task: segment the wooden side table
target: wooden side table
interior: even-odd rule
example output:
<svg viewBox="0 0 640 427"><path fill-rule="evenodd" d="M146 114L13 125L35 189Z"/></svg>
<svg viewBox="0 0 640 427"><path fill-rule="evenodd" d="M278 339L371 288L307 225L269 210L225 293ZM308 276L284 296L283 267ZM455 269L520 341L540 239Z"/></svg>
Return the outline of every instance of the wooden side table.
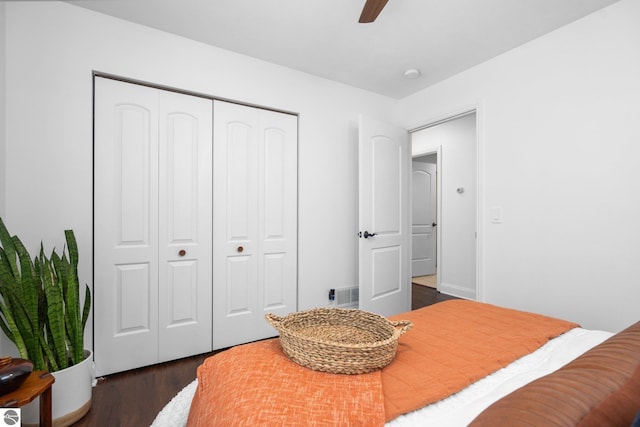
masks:
<svg viewBox="0 0 640 427"><path fill-rule="evenodd" d="M31 402L40 395L40 426L45 427L52 427L52 385L56 380L48 371L33 371L21 386L17 390L0 397L0 407L21 407Z"/></svg>

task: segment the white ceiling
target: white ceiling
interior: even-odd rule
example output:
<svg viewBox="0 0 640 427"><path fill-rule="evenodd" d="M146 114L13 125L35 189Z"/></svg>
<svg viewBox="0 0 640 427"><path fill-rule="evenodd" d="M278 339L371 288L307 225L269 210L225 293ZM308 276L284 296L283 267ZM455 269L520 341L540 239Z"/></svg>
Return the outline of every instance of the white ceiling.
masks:
<svg viewBox="0 0 640 427"><path fill-rule="evenodd" d="M357 23L365 0L76 0L69 3L233 51L395 98L402 98L613 3L618 0L390 0L376 21L370 24ZM419 68L422 76L413 80L404 79L404 71L409 68Z"/></svg>

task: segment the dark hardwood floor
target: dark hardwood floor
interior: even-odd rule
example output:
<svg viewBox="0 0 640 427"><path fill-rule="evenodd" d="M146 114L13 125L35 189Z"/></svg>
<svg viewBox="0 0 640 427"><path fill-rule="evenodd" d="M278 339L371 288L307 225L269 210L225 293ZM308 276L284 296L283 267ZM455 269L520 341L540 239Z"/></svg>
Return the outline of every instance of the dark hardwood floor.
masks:
<svg viewBox="0 0 640 427"><path fill-rule="evenodd" d="M441 293L434 289L426 286L416 285L418 284L412 284L412 310L413 310L444 301L458 298L453 296Z"/></svg>
<svg viewBox="0 0 640 427"><path fill-rule="evenodd" d="M183 388L195 379L197 367L202 363L204 359L214 353L209 353L179 360L111 375L98 380L97 386L93 388L92 399L92 406L88 414L72 426L80 427L103 427L149 427L159 411Z"/></svg>
<svg viewBox="0 0 640 427"><path fill-rule="evenodd" d="M88 414L81 420L73 425L77 427L145 427L151 424L160 410L183 388L195 379L197 367L214 352L117 374L111 375L99 380L97 386L93 388L92 406ZM412 289L412 310L443 301L456 298L448 295L442 294L431 288L413 284Z"/></svg>

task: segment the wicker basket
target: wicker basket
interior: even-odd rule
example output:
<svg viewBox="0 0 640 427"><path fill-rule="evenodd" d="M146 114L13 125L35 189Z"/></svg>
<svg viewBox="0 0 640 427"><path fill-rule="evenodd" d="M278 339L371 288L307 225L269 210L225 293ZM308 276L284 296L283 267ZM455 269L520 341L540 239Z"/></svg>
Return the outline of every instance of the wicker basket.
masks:
<svg viewBox="0 0 640 427"><path fill-rule="evenodd" d="M374 371L389 365L395 356L399 337L414 326L410 321L390 321L377 314L355 309L317 308L294 313L282 317L272 314L265 315L267 321L280 332L280 343L284 353L293 361L302 366L318 371L345 374L360 374Z"/></svg>

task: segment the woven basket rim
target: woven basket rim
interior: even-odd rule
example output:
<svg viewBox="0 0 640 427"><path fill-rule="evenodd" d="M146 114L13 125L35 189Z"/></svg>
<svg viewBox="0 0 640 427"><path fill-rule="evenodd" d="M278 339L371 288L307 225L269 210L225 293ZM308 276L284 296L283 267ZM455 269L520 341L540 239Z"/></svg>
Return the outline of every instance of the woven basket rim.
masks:
<svg viewBox="0 0 640 427"><path fill-rule="evenodd" d="M355 312L373 316L376 320L382 324L390 326L393 330L391 334L387 339L360 343L348 343L337 341L325 340L309 336L287 328L285 326L275 325L269 321L278 331L281 335L284 332L297 338L301 338L310 342L347 348L372 348L385 346L392 342L397 340L407 330L397 328L412 322L404 321L393 322L379 314L364 310L352 308L343 308L321 307L291 313L286 316L279 318L279 322L289 321L294 318L302 314L307 314L315 312ZM270 312L267 316L273 316Z"/></svg>

